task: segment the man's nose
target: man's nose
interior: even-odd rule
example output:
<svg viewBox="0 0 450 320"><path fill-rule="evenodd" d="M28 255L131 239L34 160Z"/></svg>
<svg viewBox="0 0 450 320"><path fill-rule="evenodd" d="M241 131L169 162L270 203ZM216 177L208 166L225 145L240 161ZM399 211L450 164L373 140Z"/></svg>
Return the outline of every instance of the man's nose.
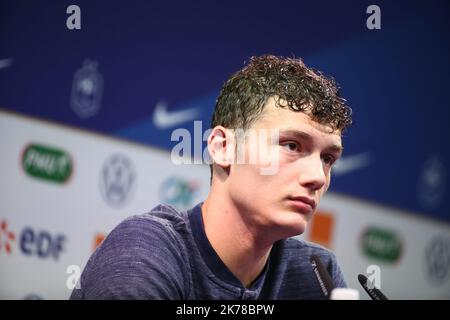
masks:
<svg viewBox="0 0 450 320"><path fill-rule="evenodd" d="M319 156L311 155L310 157L302 159L300 164L299 175L299 183L305 188L315 191L321 189L325 185L326 181L326 176L324 170L322 161Z"/></svg>

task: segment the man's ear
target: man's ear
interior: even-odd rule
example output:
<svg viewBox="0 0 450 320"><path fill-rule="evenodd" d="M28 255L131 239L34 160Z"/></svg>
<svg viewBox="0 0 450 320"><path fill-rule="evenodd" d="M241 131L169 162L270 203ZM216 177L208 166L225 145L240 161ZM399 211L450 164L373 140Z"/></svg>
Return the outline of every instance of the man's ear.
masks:
<svg viewBox="0 0 450 320"><path fill-rule="evenodd" d="M232 130L224 128L223 126L217 126L212 129L207 141L208 145L208 151L211 158L213 162L224 169L228 168L232 163L234 158L235 148L235 138Z"/></svg>

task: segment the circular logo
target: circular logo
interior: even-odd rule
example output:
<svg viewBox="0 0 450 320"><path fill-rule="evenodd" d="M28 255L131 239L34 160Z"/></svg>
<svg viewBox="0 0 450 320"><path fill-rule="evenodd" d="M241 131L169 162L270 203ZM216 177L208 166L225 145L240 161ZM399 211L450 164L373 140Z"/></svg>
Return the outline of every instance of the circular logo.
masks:
<svg viewBox="0 0 450 320"><path fill-rule="evenodd" d="M166 179L163 183L160 188L160 197L163 203L172 205L181 210L189 208L192 204L193 199L195 191L199 188L199 183L196 181L188 181L181 178L173 177L173 176Z"/></svg>
<svg viewBox="0 0 450 320"><path fill-rule="evenodd" d="M425 262L427 274L430 280L436 285L442 285L447 279L449 275L450 267L450 238L442 236L435 236L430 242L427 246L425 250Z"/></svg>
<svg viewBox="0 0 450 320"><path fill-rule="evenodd" d="M133 164L129 158L121 154L114 154L106 160L101 171L100 178L100 186L101 194L109 205L116 208L124 206L130 198L136 179L136 173Z"/></svg>
<svg viewBox="0 0 450 320"><path fill-rule="evenodd" d="M434 209L440 206L445 195L446 187L446 183L445 179L446 173L445 167L441 159L438 155L431 155L424 164L421 173L419 177L418 196L421 203L425 208L430 209Z"/></svg>
<svg viewBox="0 0 450 320"><path fill-rule="evenodd" d="M94 116L100 108L103 86L103 77L97 70L97 62L86 60L83 65L83 67L76 72L73 79L72 90L70 100L71 107L79 117L85 119Z"/></svg>
<svg viewBox="0 0 450 320"><path fill-rule="evenodd" d="M23 296L23 300L42 300L44 299L40 296L36 294L32 293L30 294L29 294L24 297Z"/></svg>

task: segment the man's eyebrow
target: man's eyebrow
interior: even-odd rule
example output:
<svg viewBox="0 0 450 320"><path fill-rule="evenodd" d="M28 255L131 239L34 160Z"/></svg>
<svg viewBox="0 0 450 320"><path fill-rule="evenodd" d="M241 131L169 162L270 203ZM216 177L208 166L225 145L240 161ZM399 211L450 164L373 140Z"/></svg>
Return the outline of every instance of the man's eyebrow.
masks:
<svg viewBox="0 0 450 320"><path fill-rule="evenodd" d="M326 148L326 149L339 154L339 156L343 153L344 147L340 145L331 145L331 146Z"/></svg>
<svg viewBox="0 0 450 320"><path fill-rule="evenodd" d="M309 142L311 142L313 140L312 136L305 132L296 130L280 130L280 135L284 135L295 136L295 138L308 141Z"/></svg>
<svg viewBox="0 0 450 320"><path fill-rule="evenodd" d="M305 140L303 141L311 142L313 141L313 137L309 134L305 132L297 130L280 130L280 135L291 135L300 140ZM342 145L338 145L334 144L330 146L325 149L337 153L342 154L343 150L344 149Z"/></svg>

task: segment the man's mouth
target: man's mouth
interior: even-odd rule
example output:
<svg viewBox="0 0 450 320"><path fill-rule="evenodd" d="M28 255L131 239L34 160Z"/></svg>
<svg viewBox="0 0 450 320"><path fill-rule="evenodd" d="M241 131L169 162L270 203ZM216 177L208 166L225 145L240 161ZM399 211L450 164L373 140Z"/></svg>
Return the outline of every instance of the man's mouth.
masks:
<svg viewBox="0 0 450 320"><path fill-rule="evenodd" d="M314 212L314 211L316 207L316 203L314 199L302 196L298 196L294 197L289 197L288 199L291 205L293 206L299 211L303 213L308 214Z"/></svg>

